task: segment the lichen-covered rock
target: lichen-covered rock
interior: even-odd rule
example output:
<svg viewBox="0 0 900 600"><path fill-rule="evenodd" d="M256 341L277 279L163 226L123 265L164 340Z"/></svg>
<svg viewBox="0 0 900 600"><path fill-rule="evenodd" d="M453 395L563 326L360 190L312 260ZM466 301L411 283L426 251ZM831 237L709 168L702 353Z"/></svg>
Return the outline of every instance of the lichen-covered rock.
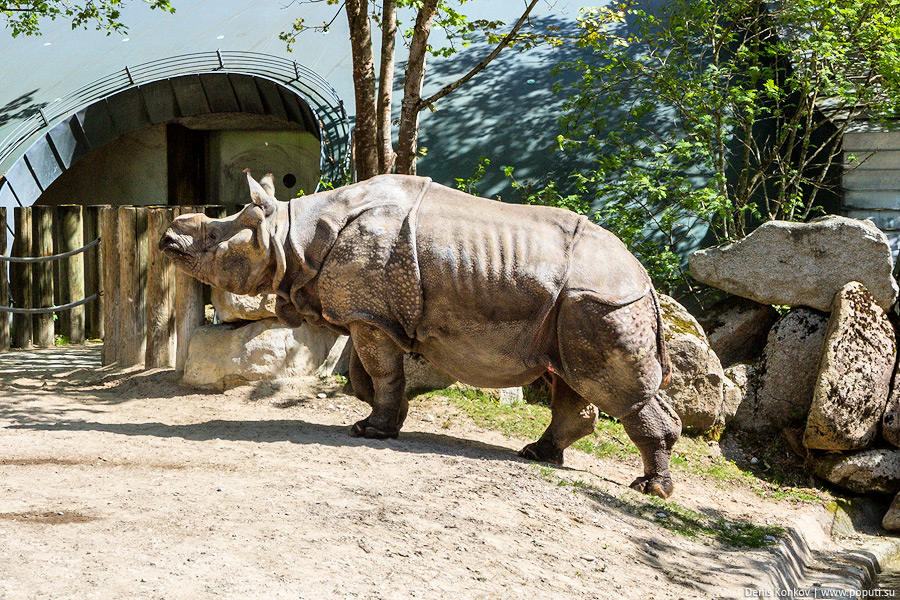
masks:
<svg viewBox="0 0 900 600"><path fill-rule="evenodd" d="M888 399L890 382L896 359L896 349L894 329L889 319L862 284L851 281L835 297L824 341L818 376L803 440L806 448L828 450L851 450L867 447L874 439Z"/></svg>
<svg viewBox="0 0 900 600"><path fill-rule="evenodd" d="M406 354L403 358L406 387L407 391L424 391L442 389L447 387L456 382L455 378L441 370L426 359L420 355Z"/></svg>
<svg viewBox="0 0 900 600"><path fill-rule="evenodd" d="M769 332L768 340L756 372L755 394L747 394L736 415L734 425L744 431L776 432L785 427L805 425L805 421L814 393L820 358L828 320L828 315L806 308L797 308L779 319Z"/></svg>
<svg viewBox="0 0 900 600"><path fill-rule="evenodd" d="M882 420L882 434L885 440L895 446L900 447L900 366L898 366L893 376L894 386L890 394Z"/></svg>
<svg viewBox="0 0 900 600"><path fill-rule="evenodd" d="M703 433L715 426L722 410L724 389L724 372L718 358L710 347L703 329L684 307L668 296L660 293L659 298L667 347L672 369L672 384L659 391L681 418L684 431L692 433Z"/></svg>
<svg viewBox="0 0 900 600"><path fill-rule="evenodd" d="M353 346L349 336L340 335L336 340L324 362L317 368L316 375L320 377L327 377L335 375L349 375L349 368L350 356Z"/></svg>
<svg viewBox="0 0 900 600"><path fill-rule="evenodd" d="M871 449L849 454L828 454L816 460L812 468L816 475L838 486L853 492L863 494L869 493L894 494L900 492L900 449Z"/></svg>
<svg viewBox="0 0 900 600"><path fill-rule="evenodd" d="M761 304L745 298L731 296L717 303L704 312L698 320L705 331L711 347L724 367L743 361L751 360L760 356L765 346L769 331L780 316L772 306Z"/></svg>
<svg viewBox="0 0 900 600"><path fill-rule="evenodd" d="M183 379L184 385L201 388L222 390L255 381L303 375L313 375L328 355L338 336L327 329L305 325L297 328L291 328L281 324L277 319L267 319L236 326L227 324L203 326L195 330L190 341Z"/></svg>
<svg viewBox="0 0 900 600"><path fill-rule="evenodd" d="M276 296L272 294L264 294L255 296L237 295L211 287L211 303L216 311L219 321L227 323L248 320L261 320L275 317L275 310Z"/></svg>
<svg viewBox="0 0 900 600"><path fill-rule="evenodd" d="M882 526L885 530L892 531L900 531L900 492L894 498L889 509L883 518L882 522Z"/></svg>
<svg viewBox="0 0 900 600"><path fill-rule="evenodd" d="M898 287L892 275L893 260L886 236L871 222L836 216L826 216L807 223L772 221L765 223L743 239L726 246L711 248L695 252L689 259L691 274L698 280L730 293L766 304L812 307L824 311L829 310L835 294L850 281L859 281L866 286L883 309L888 310L897 299Z"/></svg>
<svg viewBox="0 0 900 600"><path fill-rule="evenodd" d="M743 405L749 405L755 402L758 385L757 373L759 366L759 361L737 363L724 369L725 377L725 384L722 411L720 415L720 422L725 426L731 425L739 413ZM734 423L740 429L748 429L738 423Z"/></svg>

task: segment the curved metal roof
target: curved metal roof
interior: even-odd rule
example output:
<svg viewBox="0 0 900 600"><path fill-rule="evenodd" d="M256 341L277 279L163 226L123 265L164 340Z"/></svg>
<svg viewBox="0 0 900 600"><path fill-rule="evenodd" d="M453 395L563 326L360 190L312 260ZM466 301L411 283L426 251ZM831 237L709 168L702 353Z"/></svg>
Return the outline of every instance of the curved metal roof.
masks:
<svg viewBox="0 0 900 600"><path fill-rule="evenodd" d="M0 180L0 206L30 206L54 180L89 152L131 132L178 119L202 114L240 112L273 116L294 123L315 134L321 143L320 169L324 180L342 180L349 163L350 126L343 104L331 86L314 72L292 61L256 53L218 51L213 53L198 53L151 62L111 74L41 108L38 113L27 117L0 142L0 162L18 156L6 174L6 181ZM19 150L28 147L23 156Z"/></svg>

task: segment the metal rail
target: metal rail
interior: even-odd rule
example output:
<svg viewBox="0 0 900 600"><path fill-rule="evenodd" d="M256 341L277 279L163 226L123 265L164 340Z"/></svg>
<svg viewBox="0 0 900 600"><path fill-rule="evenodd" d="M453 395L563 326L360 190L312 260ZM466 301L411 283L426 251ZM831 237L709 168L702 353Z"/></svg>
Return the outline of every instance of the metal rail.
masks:
<svg viewBox="0 0 900 600"><path fill-rule="evenodd" d="M24 143L37 134L49 128L63 118L87 106L133 86L178 76L214 72L237 73L263 77L277 82L293 90L306 100L317 117L322 134L320 171L323 181L338 184L343 181L349 168L350 154L350 123L342 101L332 86L322 77L310 69L292 60L260 53L220 50L209 52L195 53L160 59L125 68L85 85L70 93L39 108L36 113L23 120L0 144L0 165L6 160Z"/></svg>
<svg viewBox="0 0 900 600"><path fill-rule="evenodd" d="M102 239L98 238L93 241L78 249L59 254L42 257L16 257L0 255L0 261L16 263L33 263L44 262L66 258L79 254L99 244Z"/></svg>
<svg viewBox="0 0 900 600"><path fill-rule="evenodd" d="M94 294L81 300L66 304L47 308L15 308L0 305L0 312L6 313L23 314L44 314L66 310L77 307L92 301L100 296L102 294Z"/></svg>

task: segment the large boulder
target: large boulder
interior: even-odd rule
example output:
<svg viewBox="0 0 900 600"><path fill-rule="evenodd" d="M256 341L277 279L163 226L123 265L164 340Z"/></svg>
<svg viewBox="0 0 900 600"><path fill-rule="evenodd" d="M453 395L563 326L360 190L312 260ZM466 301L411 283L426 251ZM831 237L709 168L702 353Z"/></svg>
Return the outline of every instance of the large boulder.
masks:
<svg viewBox="0 0 900 600"><path fill-rule="evenodd" d="M261 320L275 317L275 309L276 297L273 293L254 296L238 295L211 287L211 303L216 311L219 321L227 323L248 320Z"/></svg>
<svg viewBox="0 0 900 600"><path fill-rule="evenodd" d="M728 426L733 423L740 429L753 430L753 428L740 423L734 423L734 419L740 414L747 414L747 408L756 402L756 396L759 385L758 380L759 360L737 363L724 369L725 381L722 410L719 419L722 425ZM742 413L741 409L742 406L746 407Z"/></svg>
<svg viewBox="0 0 900 600"><path fill-rule="evenodd" d="M826 314L806 308L797 308L779 319L769 333L766 346L755 374L756 378L755 393L749 394L739 408L735 418L735 426L745 431L776 432L785 427L803 425L812 402L828 319Z"/></svg>
<svg viewBox="0 0 900 600"><path fill-rule="evenodd" d="M900 492L894 498L889 508L882 521L882 527L889 531L900 531Z"/></svg>
<svg viewBox="0 0 900 600"><path fill-rule="evenodd" d="M819 477L855 493L864 494L868 493L893 494L900 492L900 449L871 449L849 454L828 454L816 460L813 465L814 473Z"/></svg>
<svg viewBox="0 0 900 600"><path fill-rule="evenodd" d="M895 334L890 320L861 283L851 281L835 297L826 333L816 386L803 439L806 448L826 450L850 450L864 448L870 444L877 434L879 422L884 414L896 358Z"/></svg>
<svg viewBox="0 0 900 600"><path fill-rule="evenodd" d="M185 385L202 388L221 390L255 381L304 375L313 375L326 358L339 336L328 329L304 325L298 328L291 328L282 324L276 319L267 319L236 326L227 324L203 326L195 330L190 341L183 379Z"/></svg>
<svg viewBox="0 0 900 600"><path fill-rule="evenodd" d="M691 255L689 261L691 274L698 280L730 293L767 304L811 307L823 311L829 311L834 295L849 281L859 281L871 292L879 306L888 311L898 296L898 286L892 275L893 260L886 236L871 222L836 216L826 216L807 223L771 221L762 225L746 237L729 245L701 250Z"/></svg>
<svg viewBox="0 0 900 600"><path fill-rule="evenodd" d="M882 435L886 441L895 446L900 447L900 364L895 369L893 377L894 386L889 397L882 420Z"/></svg>
<svg viewBox="0 0 900 600"><path fill-rule="evenodd" d="M891 444L900 448L900 380L898 380L898 373L895 372L894 379L894 388L889 397L882 420L882 431L884 439Z"/></svg>
<svg viewBox="0 0 900 600"><path fill-rule="evenodd" d="M420 392L446 388L456 382L455 378L441 370L422 356L417 354L406 354L403 358L407 392L415 391Z"/></svg>
<svg viewBox="0 0 900 600"><path fill-rule="evenodd" d="M772 306L761 304L745 298L731 296L711 306L699 319L711 346L724 368L739 362L751 360L760 356L765 346L769 331L779 317L778 313Z"/></svg>
<svg viewBox="0 0 900 600"><path fill-rule="evenodd" d="M714 427L722 410L725 377L720 361L710 347L703 329L687 310L671 297L660 293L659 299L667 348L672 368L672 380L669 386L662 389L661 393L681 418L684 431L692 433L703 433Z"/></svg>

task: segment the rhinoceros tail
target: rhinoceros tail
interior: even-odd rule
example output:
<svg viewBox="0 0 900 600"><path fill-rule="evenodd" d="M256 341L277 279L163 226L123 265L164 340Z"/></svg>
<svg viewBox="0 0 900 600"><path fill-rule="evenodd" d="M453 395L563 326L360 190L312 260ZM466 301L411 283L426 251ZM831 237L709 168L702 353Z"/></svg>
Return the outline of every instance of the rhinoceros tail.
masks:
<svg viewBox="0 0 900 600"><path fill-rule="evenodd" d="M666 347L661 311L658 297L655 288L651 286L651 291L657 322L656 339L657 337L657 349L662 370L662 378L661 387L665 387L669 385L671 381L672 371L671 365Z"/></svg>

